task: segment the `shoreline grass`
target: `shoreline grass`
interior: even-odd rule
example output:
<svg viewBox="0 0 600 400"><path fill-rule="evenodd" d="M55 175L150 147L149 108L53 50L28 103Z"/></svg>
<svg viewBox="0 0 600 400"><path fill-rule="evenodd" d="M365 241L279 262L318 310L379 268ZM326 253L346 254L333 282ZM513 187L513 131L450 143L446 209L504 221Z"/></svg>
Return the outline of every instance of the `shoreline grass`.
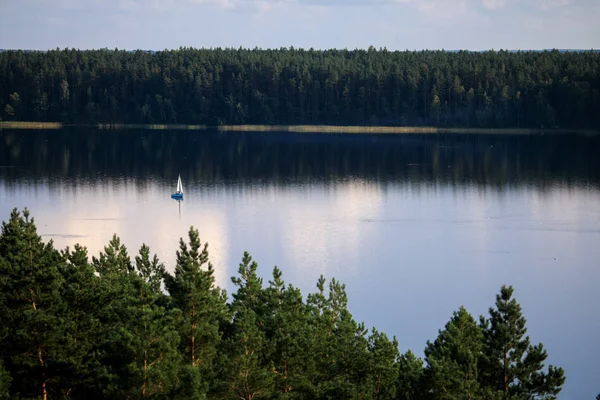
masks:
<svg viewBox="0 0 600 400"><path fill-rule="evenodd" d="M354 126L332 125L222 125L218 126L174 124L83 124L65 124L57 122L0 121L0 129L60 130L58 129L77 127L96 128L100 130L120 130L133 129L166 130L218 131L223 132L275 132L308 133L362 134L480 134L513 135L556 134L572 134L595 135L600 134L600 130L588 129L540 129L518 128L464 128L421 126Z"/></svg>
<svg viewBox="0 0 600 400"><path fill-rule="evenodd" d="M64 126L64 124L57 122L36 122L14 121L0 121L0 129L62 129Z"/></svg>

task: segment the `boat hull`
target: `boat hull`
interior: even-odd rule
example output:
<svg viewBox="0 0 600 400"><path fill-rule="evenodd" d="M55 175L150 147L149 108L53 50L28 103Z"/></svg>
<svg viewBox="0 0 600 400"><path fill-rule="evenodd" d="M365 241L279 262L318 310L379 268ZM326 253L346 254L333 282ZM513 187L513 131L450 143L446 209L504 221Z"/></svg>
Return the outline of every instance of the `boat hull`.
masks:
<svg viewBox="0 0 600 400"><path fill-rule="evenodd" d="M171 193L171 198L173 199L182 200L183 198L183 193L173 193L172 195Z"/></svg>

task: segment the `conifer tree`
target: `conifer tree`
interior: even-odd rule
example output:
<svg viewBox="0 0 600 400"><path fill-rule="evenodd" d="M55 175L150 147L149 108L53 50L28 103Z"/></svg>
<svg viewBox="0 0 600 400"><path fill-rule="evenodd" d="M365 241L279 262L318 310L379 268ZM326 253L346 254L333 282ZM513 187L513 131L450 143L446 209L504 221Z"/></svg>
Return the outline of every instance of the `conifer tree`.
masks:
<svg viewBox="0 0 600 400"><path fill-rule="evenodd" d="M462 307L454 313L452 319L447 323L445 329L440 331L436 340L432 343L428 341L425 350L425 359L428 365L426 371L426 383L432 399L472 399L479 398L478 365L483 344L483 334L473 317Z"/></svg>
<svg viewBox="0 0 600 400"><path fill-rule="evenodd" d="M173 307L181 310L182 314L176 323L177 329L180 335L180 350L184 358L184 363L192 368L187 370L187 376L186 380L189 384L198 385L191 393L201 397L209 390L209 382L213 377L213 365L217 352L217 346L221 339L222 333L219 326L226 318L226 293L215 285L214 270L212 265L209 261L208 244L201 245L198 231L190 226L189 235L189 246L181 238L174 275L165 274L165 285L171 297Z"/></svg>
<svg viewBox="0 0 600 400"><path fill-rule="evenodd" d="M0 292L0 349L3 348L5 338L9 335L9 330L7 324L9 320L8 316L9 314L9 309L5 303L9 300L3 290L9 286L9 276L0 273ZM5 353L0 353L0 400L4 400L9 398L9 390L12 379L9 372L4 367L4 357L6 357ZM6 271L7 268L3 265L3 259L0 254L0 271Z"/></svg>
<svg viewBox="0 0 600 400"><path fill-rule="evenodd" d="M262 285L262 279L258 277L256 272L258 265L252 259L248 252L244 252L243 258L240 264L237 277L233 277L232 281L238 288L233 297L231 308L233 319L225 345L225 349L228 359L226 365L226 398L249 400L260 398L267 398L272 394L274 379L273 366L269 364L265 356L268 350L267 342L265 336L265 295Z"/></svg>
<svg viewBox="0 0 600 400"><path fill-rule="evenodd" d="M155 254L151 260L149 247L144 244L135 259L135 266L138 277L135 281L135 286L138 294L130 306L130 313L133 317L128 327L131 334L127 338L126 348L132 355L132 361L128 367L131 372L132 377L129 384L129 397L144 399L173 397L178 391L177 377L182 359L178 349L180 339L174 323L178 310L167 311L159 303L164 296L160 289L165 270Z"/></svg>
<svg viewBox="0 0 600 400"><path fill-rule="evenodd" d="M92 256L93 265L100 275L117 279L117 280L125 277L129 273L133 272L134 269L127 251L125 245L121 243L120 238L115 234L114 234L108 245L104 247L104 252L100 253L98 258Z"/></svg>
<svg viewBox="0 0 600 400"><path fill-rule="evenodd" d="M0 230L0 399L62 398L85 399L299 399L396 399L400 400L459 399L519 400L556 398L565 380L563 368L543 368L547 355L542 345L531 345L520 306L512 297L513 287L502 287L488 318L481 317L479 326L463 307L457 310L433 343L428 342L424 352L428 367L410 351L400 356L397 341L374 328L368 336L364 324L355 322L349 310L345 286L333 278L326 289L325 278L319 277L316 293L310 294L305 303L299 290L284 283L281 272L276 266L266 289L257 273L257 263L245 252L236 277L231 278L237 289L228 307L224 292L216 286L206 244L202 247L196 230L191 226L188 245L181 239L174 276L167 274L157 257L143 244L133 265L126 249L116 234L98 257L89 262L86 248L79 245L57 252L50 241L44 245L26 208L22 216L15 208ZM162 292L163 279L169 294Z"/></svg>
<svg viewBox="0 0 600 400"><path fill-rule="evenodd" d="M398 347L398 343L395 337L390 341L386 334L378 331L374 327L368 341L369 361L368 372L370 379L370 397L377 400L382 399L396 399L397 372L399 355Z"/></svg>
<svg viewBox="0 0 600 400"><path fill-rule="evenodd" d="M398 364L397 397L400 400L416 400L422 398L425 391L423 383L424 369L422 360L416 357L409 349L406 353L401 355Z"/></svg>
<svg viewBox="0 0 600 400"><path fill-rule="evenodd" d="M269 286L266 290L266 307L265 334L268 359L272 362L273 372L275 376L274 387L274 397L282 399L301 397L312 392L309 377L314 369L314 363L311 357L306 356L310 353L310 342L308 311L303 301L300 290L290 285L286 287L280 271L276 266L273 271L273 280L269 282Z"/></svg>
<svg viewBox="0 0 600 400"><path fill-rule="evenodd" d="M374 49L349 51L288 49L282 50L181 49L148 53L101 50L32 52L0 51L0 117L12 120L44 120L86 123L94 122L228 124L331 124L354 125L375 124L414 126L426 124L450 126L513 127L539 128L542 122L546 127L581 128L596 128L600 126L598 90L600 85L595 78L600 60L598 52L446 52L442 51L400 52L378 51Z"/></svg>
<svg viewBox="0 0 600 400"><path fill-rule="evenodd" d="M318 292L308 296L307 303L312 315L313 347L313 354L316 358L316 375L312 378L315 386L315 397L322 398L337 398L341 399L352 398L355 393L364 393L366 389L366 371L368 367L369 355L367 348L367 331L363 324L358 324L353 318L347 307L347 297L344 285L333 278L329 285L329 292L327 297L324 289L325 279L321 276L317 284Z"/></svg>
<svg viewBox="0 0 600 400"><path fill-rule="evenodd" d="M4 363L0 358L0 400L8 400L10 397L10 388L12 379L7 371L4 367Z"/></svg>
<svg viewBox="0 0 600 400"><path fill-rule="evenodd" d="M481 364L481 374L482 382L493 392L501 392L505 397L516 396L520 398L535 398L554 399L560 391L565 381L564 370L550 365L547 372L543 371L547 353L542 344L532 345L527 335L526 320L522 314L520 305L512 297L514 289L510 286L502 286L500 292L496 297L496 308L489 308L490 318L480 317L480 326L484 334L483 358Z"/></svg>
<svg viewBox="0 0 600 400"><path fill-rule="evenodd" d="M315 365L314 369L314 373L310 378L313 389L314 397L320 397L322 390L319 386L323 386L326 382L332 378L329 368L331 364L330 360L333 361L331 353L333 352L331 335L334 315L330 315L329 300L326 295L325 288L326 279L321 275L316 284L318 292L309 294L306 301L309 312L310 330L310 335L312 340L310 356L314 361Z"/></svg>
<svg viewBox="0 0 600 400"><path fill-rule="evenodd" d="M97 374L97 386L106 398L123 398L128 396L134 371L129 366L134 360L128 344L132 336L132 324L135 318L132 307L135 302L137 294L135 284L137 276L125 246L115 234L98 257L92 257L92 263L99 278L101 295L99 317L102 329L101 336L97 350L101 358L101 367Z"/></svg>
<svg viewBox="0 0 600 400"><path fill-rule="evenodd" d="M65 336L64 320L65 304L60 294L63 280L58 267L63 261L58 251L53 248L52 241L44 244L37 232L33 218L29 218L29 211L25 208L22 215L14 208L7 223L3 221L0 236L0 286L1 302L0 325L7 328L6 334L0 343L0 353L12 378L11 393L19 393L21 397L40 397L45 400L54 393L60 393L57 380L58 372L66 357L63 340Z"/></svg>
<svg viewBox="0 0 600 400"><path fill-rule="evenodd" d="M66 334L64 344L69 361L63 367L63 372L60 379L64 397L88 398L98 395L96 384L96 374L101 367L98 349L104 330L100 320L103 305L106 297L101 290L100 279L94 273L94 268L88 261L88 254L86 248L76 244L72 250L68 247L61 253L66 262L62 266L61 273L64 279L61 295L67 305L66 314L63 320Z"/></svg>

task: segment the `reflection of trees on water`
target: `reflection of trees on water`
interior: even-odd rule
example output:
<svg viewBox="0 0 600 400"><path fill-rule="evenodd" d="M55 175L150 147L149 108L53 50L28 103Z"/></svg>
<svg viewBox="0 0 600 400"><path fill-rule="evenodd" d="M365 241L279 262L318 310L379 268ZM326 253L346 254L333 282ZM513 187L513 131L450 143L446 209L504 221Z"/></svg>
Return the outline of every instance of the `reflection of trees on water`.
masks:
<svg viewBox="0 0 600 400"><path fill-rule="evenodd" d="M149 179L174 180L179 173L189 182L216 183L230 181L257 181L273 184L299 183L314 180L332 182L352 177L378 182L469 185L505 187L527 185L542 187L556 183L598 185L600 178L600 139L593 137L569 136L537 136L407 135L399 136L297 135L286 133L225 133L154 131L96 131L64 130L60 131L5 131L0 134L0 176L31 180L47 178L51 182L65 182L74 178L87 180L91 185L100 178L130 178L142 186Z"/></svg>

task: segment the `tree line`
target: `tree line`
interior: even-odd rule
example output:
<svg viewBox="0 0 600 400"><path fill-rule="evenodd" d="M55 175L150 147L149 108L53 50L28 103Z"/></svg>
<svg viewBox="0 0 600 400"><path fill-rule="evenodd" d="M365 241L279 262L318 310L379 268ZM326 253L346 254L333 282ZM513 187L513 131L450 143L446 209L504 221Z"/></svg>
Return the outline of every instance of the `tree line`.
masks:
<svg viewBox="0 0 600 400"><path fill-rule="evenodd" d="M532 344L526 333L526 321L509 285L502 287L488 316L476 320L463 306L457 310L433 342L427 341L423 360L410 351L400 354L397 340L356 321L348 309L345 285L334 279L319 278L316 291L304 297L298 288L284 282L281 271L276 267L266 285L257 273L257 263L245 252L233 281L237 289L230 299L216 284L206 242L202 245L196 229L190 227L188 241L180 240L174 272L170 274L145 244L133 259L116 235L98 256L88 257L86 248L79 245L59 251L51 241L44 244L27 209L22 214L15 208L0 232L0 399L339 399L554 399L565 381L563 368L543 367L548 354L542 344Z"/></svg>
<svg viewBox="0 0 600 400"><path fill-rule="evenodd" d="M547 51L539 52L488 51L484 52L408 51L401 52L371 47L367 50L239 49L203 49L183 48L156 52L111 50L4 51L0 53L0 114L5 120L54 121L69 123L172 123L217 125L226 124L296 124L438 126L463 127L600 128L600 53L592 51L574 52Z"/></svg>

